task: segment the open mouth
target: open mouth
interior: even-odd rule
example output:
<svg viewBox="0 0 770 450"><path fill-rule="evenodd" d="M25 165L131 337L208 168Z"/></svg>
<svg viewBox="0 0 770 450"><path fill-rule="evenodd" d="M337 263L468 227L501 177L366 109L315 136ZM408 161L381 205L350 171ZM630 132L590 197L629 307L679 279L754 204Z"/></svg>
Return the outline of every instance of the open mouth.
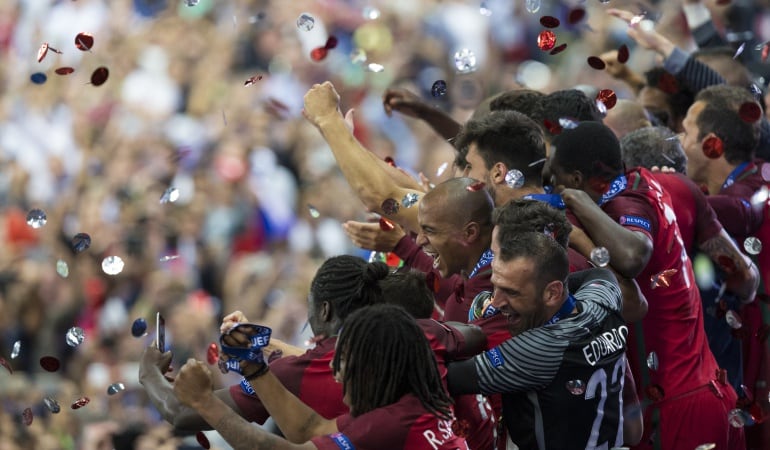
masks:
<svg viewBox="0 0 770 450"><path fill-rule="evenodd" d="M521 322L522 318L521 315L515 312L511 311L506 311L501 313L506 317L506 319L509 325L514 327L518 326Z"/></svg>
<svg viewBox="0 0 770 450"><path fill-rule="evenodd" d="M433 269L438 269L440 262L441 259L439 254L434 252L423 249L426 254L434 259L433 264Z"/></svg>

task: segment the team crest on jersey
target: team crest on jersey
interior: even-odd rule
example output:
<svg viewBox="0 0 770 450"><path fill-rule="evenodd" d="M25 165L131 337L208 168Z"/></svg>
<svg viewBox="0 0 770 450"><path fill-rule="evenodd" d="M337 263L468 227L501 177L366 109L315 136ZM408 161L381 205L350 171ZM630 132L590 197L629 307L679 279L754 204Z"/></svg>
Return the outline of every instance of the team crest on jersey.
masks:
<svg viewBox="0 0 770 450"><path fill-rule="evenodd" d="M493 367L498 368L504 365L504 359L501 352L498 348L494 348L484 353L486 356L490 363Z"/></svg>
<svg viewBox="0 0 770 450"><path fill-rule="evenodd" d="M646 231L651 232L651 224L647 219L636 216L624 215L620 217L619 222L622 225L627 225L634 226L645 229Z"/></svg>

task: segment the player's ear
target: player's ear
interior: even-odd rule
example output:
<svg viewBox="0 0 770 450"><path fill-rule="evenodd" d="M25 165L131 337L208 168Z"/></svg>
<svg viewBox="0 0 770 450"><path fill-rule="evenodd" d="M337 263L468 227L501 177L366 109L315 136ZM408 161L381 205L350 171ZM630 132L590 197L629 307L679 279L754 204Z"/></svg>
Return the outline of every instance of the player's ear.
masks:
<svg viewBox="0 0 770 450"><path fill-rule="evenodd" d="M496 162L492 167L490 171L490 178L494 185L505 183L505 179L508 169L506 165L502 162Z"/></svg>
<svg viewBox="0 0 770 450"><path fill-rule="evenodd" d="M323 322L328 322L332 320L332 308L331 304L327 301L323 301L320 307L319 311L319 315Z"/></svg>
<svg viewBox="0 0 770 450"><path fill-rule="evenodd" d="M561 307L561 303L564 297L565 286L563 282L555 280L548 283L545 287L543 294L543 300L546 307L551 308L555 308L557 309Z"/></svg>

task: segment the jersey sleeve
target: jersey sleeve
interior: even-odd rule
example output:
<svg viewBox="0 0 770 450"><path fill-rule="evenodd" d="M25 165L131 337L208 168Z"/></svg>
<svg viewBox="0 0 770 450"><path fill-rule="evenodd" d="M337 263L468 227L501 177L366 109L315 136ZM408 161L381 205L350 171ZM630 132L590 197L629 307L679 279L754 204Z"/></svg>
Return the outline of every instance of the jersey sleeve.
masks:
<svg viewBox="0 0 770 450"><path fill-rule="evenodd" d="M761 226L763 218L761 209L752 208L751 203L744 198L731 195L712 195L707 197L708 202L715 212L719 220L726 230L731 236L738 237L747 236L753 233Z"/></svg>
<svg viewBox="0 0 770 450"><path fill-rule="evenodd" d="M577 299L582 299L589 298L593 301L601 304L611 310L621 312L622 304L622 295L616 277L612 271L601 268L595 268L569 274L568 281L568 289L574 294Z"/></svg>
<svg viewBox="0 0 770 450"><path fill-rule="evenodd" d="M243 417L250 422L255 422L261 425L265 422L270 415L257 396L253 396L246 393L241 389L240 385L232 385L229 389L230 396L241 412Z"/></svg>
<svg viewBox="0 0 770 450"><path fill-rule="evenodd" d="M631 230L641 232L648 236L652 241L656 232L657 222L657 214L652 205L645 199L636 195L621 195L606 203L602 208L605 213L622 226Z"/></svg>
<svg viewBox="0 0 770 450"><path fill-rule="evenodd" d="M300 398L300 388L305 365L300 363L299 358L295 356L288 356L276 360L270 364L270 370L281 382L286 388L296 396ZM231 398L238 407L246 420L260 424L264 424L270 414L257 396L249 395L242 390L239 384L230 386L229 391Z"/></svg>
<svg viewBox="0 0 770 450"><path fill-rule="evenodd" d="M511 336L505 316L499 313L498 313L490 317L477 319L470 322L473 325L479 326L487 337L487 345L486 350L489 350L499 345L505 341L511 338Z"/></svg>
<svg viewBox="0 0 770 450"><path fill-rule="evenodd" d="M709 203L706 197L694 182L682 175L677 174L679 179L687 186L695 202L696 211L695 236L695 243L700 244L714 237L720 233L722 229L722 225L717 217L716 213Z"/></svg>
<svg viewBox="0 0 770 450"><path fill-rule="evenodd" d="M569 343L562 339L558 339L541 327L529 330L474 358L478 380L478 385L482 394L509 393L536 390L548 385L554 378L561 364L563 355Z"/></svg>

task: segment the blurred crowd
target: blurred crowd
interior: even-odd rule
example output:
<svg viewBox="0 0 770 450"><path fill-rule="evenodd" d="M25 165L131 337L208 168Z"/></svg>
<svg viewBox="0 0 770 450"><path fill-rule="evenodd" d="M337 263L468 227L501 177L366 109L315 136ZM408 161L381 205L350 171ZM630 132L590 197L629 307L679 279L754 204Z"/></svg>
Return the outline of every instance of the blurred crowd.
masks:
<svg viewBox="0 0 770 450"><path fill-rule="evenodd" d="M625 34L626 25L604 14L605 4L647 13L668 38L684 49L694 48L678 2L588 1L544 1L535 14L520 0L233 0L228 2L149 0L13 0L0 2L0 355L14 372L0 368L0 450L129 448L158 449L197 447L194 438L174 437L138 388L137 360L154 336L155 312L164 314L175 366L192 356L203 360L224 314L236 310L274 329L274 336L301 347L305 341L306 297L310 280L324 257L347 253L369 256L349 242L340 224L347 220L366 220L368 214L342 177L322 137L302 117L302 96L313 84L331 80L342 94L342 105L356 110L355 134L364 146L415 175L422 172L433 184L449 177L455 149L418 122L384 114L381 97L387 86L407 87L463 122L484 97L523 85L544 92L585 85L614 90L620 99L634 95L625 84L585 64L586 58L628 44L632 51L628 66L640 72L657 64L654 53L635 48ZM563 16L582 3L587 19L554 30L567 50L554 56L537 48L541 15ZM475 71L457 74L453 54L464 47L476 55ZM311 59L311 53L333 35L339 42L322 62ZM125 269L113 276L101 270L106 256L122 257ZM763 9L755 16L758 41L767 40L769 15ZM84 329L84 343L72 348L64 339L71 326ZM89 83L91 73L100 65L109 69L109 79L99 87ZM47 224L36 229L26 223L31 209L44 210ZM71 240L79 232L91 236L90 249L76 253ZM149 323L148 336L133 337L129 329L138 317ZM81 31L94 36L91 50L78 50L75 38ZM38 364L42 356L56 356L62 366L49 373ZM433 98L431 88L435 80L446 80L448 95ZM297 27L297 19L303 11L315 19L310 31ZM44 396L58 400L62 412L53 415L43 402ZM110 397L107 386L121 381L127 389ZM177 189L178 199L164 203L159 200L168 189ZM39 63L38 50L44 42L61 53L50 51ZM715 22L722 24L724 7L711 5ZM91 403L75 411L69 404L85 396ZM46 83L32 83L31 74L46 73ZM27 426L21 412L30 407L33 421ZM75 69L70 75L55 74L61 66ZM10 355L19 341L18 357Z"/></svg>

